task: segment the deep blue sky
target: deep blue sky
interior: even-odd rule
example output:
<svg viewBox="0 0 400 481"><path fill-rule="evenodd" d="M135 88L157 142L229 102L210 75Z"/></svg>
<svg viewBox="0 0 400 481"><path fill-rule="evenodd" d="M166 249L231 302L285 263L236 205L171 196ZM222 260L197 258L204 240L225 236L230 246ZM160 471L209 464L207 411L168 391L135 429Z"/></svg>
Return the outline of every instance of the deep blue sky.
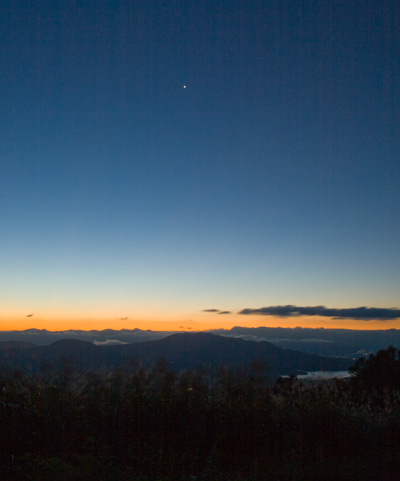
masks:
<svg viewBox="0 0 400 481"><path fill-rule="evenodd" d="M208 307L234 310L284 304L307 305L392 307L400 305L400 82L400 7L397 0L267 1L205 0L187 1L55 1L3 1L0 8L1 118L0 173L1 268L0 299L5 316L37 312L44 316L127 316L131 319L169 317L186 318Z"/></svg>

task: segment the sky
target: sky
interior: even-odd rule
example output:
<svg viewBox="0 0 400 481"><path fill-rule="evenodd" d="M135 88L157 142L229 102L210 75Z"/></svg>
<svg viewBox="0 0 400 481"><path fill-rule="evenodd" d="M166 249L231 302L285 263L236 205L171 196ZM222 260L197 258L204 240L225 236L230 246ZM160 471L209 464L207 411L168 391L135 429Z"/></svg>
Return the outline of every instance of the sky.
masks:
<svg viewBox="0 0 400 481"><path fill-rule="evenodd" d="M0 329L39 328L133 328L164 329L246 326L400 328L400 82L400 6L397 0L262 0L151 0L70 0L3 0L0 5L1 121L0 166ZM334 311L364 307L377 309L366 314ZM324 305L326 310L305 310Z"/></svg>

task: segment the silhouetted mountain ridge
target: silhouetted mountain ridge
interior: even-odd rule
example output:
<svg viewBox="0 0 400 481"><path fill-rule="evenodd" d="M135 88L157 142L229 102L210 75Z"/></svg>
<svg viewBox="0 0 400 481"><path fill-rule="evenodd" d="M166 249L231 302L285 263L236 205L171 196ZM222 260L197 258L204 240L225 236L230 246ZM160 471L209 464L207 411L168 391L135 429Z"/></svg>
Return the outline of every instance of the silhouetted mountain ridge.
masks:
<svg viewBox="0 0 400 481"><path fill-rule="evenodd" d="M334 329L314 328L278 328L266 327L248 328L237 326L229 330L223 329L215 329L206 331L218 335L255 341L266 341L284 349L290 349L323 356L342 357L354 358L377 352L391 345L400 345L400 329L366 330ZM58 340L67 339L75 339L91 342L99 345L148 342L168 337L177 332L142 330L137 328L116 330L110 329L85 331L81 330L50 331L32 328L20 331L0 331L0 341L20 341L27 342L37 345L48 345Z"/></svg>
<svg viewBox="0 0 400 481"><path fill-rule="evenodd" d="M45 346L28 346L15 344L11 355L8 347L0 344L0 365L15 369L20 368L36 371L48 365L58 369L67 363L78 370L95 369L112 369L116 367L126 366L134 359L144 367L149 367L160 358L166 359L171 370L178 371L206 367L212 370L225 366L233 370L248 369L255 360L264 365L271 379L283 374L290 374L298 370L311 371L325 370L329 371L346 369L352 364L352 360L323 357L290 350L284 350L268 342L256 342L224 337L208 333L178 333L160 340L140 343L107 346L107 345L98 346L88 342L73 339L61 340Z"/></svg>

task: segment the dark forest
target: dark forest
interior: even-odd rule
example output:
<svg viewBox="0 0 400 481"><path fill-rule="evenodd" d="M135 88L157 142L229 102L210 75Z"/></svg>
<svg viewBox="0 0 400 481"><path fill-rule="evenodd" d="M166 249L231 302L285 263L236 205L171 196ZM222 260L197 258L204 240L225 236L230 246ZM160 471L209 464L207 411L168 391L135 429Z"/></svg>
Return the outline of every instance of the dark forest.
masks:
<svg viewBox="0 0 400 481"><path fill-rule="evenodd" d="M78 373L67 362L61 370L30 374L19 371L2 371L0 377L0 478L5 481L52 480L140 481L195 480L277 481L348 480L394 480L400 471L400 381L399 352L392 347L354 362L351 379L312 382L301 381L292 377L278 379L272 388L266 381L266 370L262 364L253 362L251 371L235 372L223 367L212 377L206 369L176 373L170 370L166 359L159 359L150 370L132 362L129 371L117 369L107 374L94 372Z"/></svg>

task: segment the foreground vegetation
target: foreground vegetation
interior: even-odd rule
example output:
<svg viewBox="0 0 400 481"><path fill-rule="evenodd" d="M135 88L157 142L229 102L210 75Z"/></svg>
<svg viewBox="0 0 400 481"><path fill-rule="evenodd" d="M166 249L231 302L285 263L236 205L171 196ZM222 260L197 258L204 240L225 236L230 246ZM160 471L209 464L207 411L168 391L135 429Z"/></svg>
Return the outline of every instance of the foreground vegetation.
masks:
<svg viewBox="0 0 400 481"><path fill-rule="evenodd" d="M68 365L60 372L48 372L32 377L22 373L2 372L0 378L0 480L83 480L153 481L182 480L278 481L349 480L394 480L400 471L400 383L399 354L393 347L367 359L357 361L353 368L353 379L313 383L301 382L295 379L279 379L273 389L266 385L263 367L254 363L251 373L232 373L225 368L212 378L206 371L183 372L178 375L171 372L166 362L160 359L148 372L133 363L130 370L110 373L77 373Z"/></svg>

